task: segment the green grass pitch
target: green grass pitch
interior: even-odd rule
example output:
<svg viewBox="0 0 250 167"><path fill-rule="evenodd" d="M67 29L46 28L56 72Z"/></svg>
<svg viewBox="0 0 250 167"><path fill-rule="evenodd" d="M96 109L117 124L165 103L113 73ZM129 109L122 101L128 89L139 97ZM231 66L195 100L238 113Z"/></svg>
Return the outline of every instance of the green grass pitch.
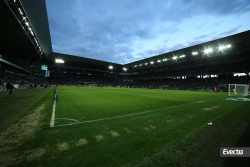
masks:
<svg viewBox="0 0 250 167"><path fill-rule="evenodd" d="M103 166L132 166L144 161L168 147L190 135L195 133L203 128L215 128L214 130L220 130L219 125L225 128L233 125L231 120L245 119L244 114L249 113L249 102L240 102L222 100L228 97L226 92L218 92L217 95L212 92L190 91L184 90L167 90L120 88L68 87L62 87L58 86L57 91L59 102L55 105L54 118L52 120L54 88L47 90L46 94L41 96L41 99L35 102L13 123L14 127L10 126L4 133L5 137L13 134L12 129L16 129L14 125L20 125L19 130L26 122L27 127L34 130L18 137L14 136L16 142L17 138L19 142L7 143L9 147L8 151L4 151L5 146L0 145L0 155L6 155L5 160L0 158L0 162L14 166ZM178 156L176 159L156 160L150 164L145 163L141 166L163 166L170 165L182 166L182 160ZM6 160L7 155L16 157L17 163L8 163ZM176 150L183 150L184 145L180 144L176 145ZM12 99L22 94L17 91L13 93ZM213 122L214 126L208 126L207 122ZM29 123L24 121L30 118L33 123ZM6 95L0 94L0 98ZM53 121L53 127L49 126ZM43 90L33 90L38 92ZM26 91L21 89L19 92Z"/></svg>
<svg viewBox="0 0 250 167"><path fill-rule="evenodd" d="M236 105L222 99L226 97L228 93L220 93L216 95L211 92L185 91L163 90L136 89L112 88L97 88L59 87L57 91L60 102L56 106L54 127L66 132L72 130L74 137L66 133L64 137L70 140L81 139L89 144L84 145L86 149L86 162L91 166L102 166L104 163L112 166L120 166L136 160L138 161L156 152L165 146L186 135L193 132L200 127L215 119ZM97 150L90 152L88 150Z"/></svg>
<svg viewBox="0 0 250 167"><path fill-rule="evenodd" d="M116 121L114 117L120 121L124 119L130 119L138 116L141 117L145 117L151 115L159 115L160 117L168 115L168 114L173 115L172 111L178 111L176 116L180 118L180 112L188 114L192 112L192 107L201 106L206 106L208 111L209 109L214 107L218 109L220 104L214 102L227 96L227 93L220 93L215 95L211 92L177 91L170 90L140 89L108 88L82 88L60 87L57 92L61 102L56 105L55 118L54 126L59 126L82 123L86 123L89 121L102 121L99 119L112 119L112 121ZM210 118L205 121L210 121L213 117Z"/></svg>

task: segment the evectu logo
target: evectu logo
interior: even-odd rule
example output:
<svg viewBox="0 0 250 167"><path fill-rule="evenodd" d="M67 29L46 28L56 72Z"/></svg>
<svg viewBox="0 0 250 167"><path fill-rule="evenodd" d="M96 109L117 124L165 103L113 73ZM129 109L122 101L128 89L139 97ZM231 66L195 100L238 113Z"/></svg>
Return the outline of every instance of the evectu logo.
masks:
<svg viewBox="0 0 250 167"><path fill-rule="evenodd" d="M250 157L250 147L220 147L220 157Z"/></svg>
<svg viewBox="0 0 250 167"><path fill-rule="evenodd" d="M243 150L237 150L239 149L235 150L231 150L223 149L223 155L243 155Z"/></svg>

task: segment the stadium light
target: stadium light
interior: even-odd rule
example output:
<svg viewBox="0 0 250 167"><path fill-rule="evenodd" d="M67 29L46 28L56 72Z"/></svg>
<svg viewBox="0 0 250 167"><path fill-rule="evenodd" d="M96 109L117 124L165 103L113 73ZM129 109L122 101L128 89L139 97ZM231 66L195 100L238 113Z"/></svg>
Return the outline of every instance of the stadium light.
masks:
<svg viewBox="0 0 250 167"><path fill-rule="evenodd" d="M23 15L23 13L19 7L18 9L21 15Z"/></svg>
<svg viewBox="0 0 250 167"><path fill-rule="evenodd" d="M231 44L227 44L229 45L226 45L227 48L231 48Z"/></svg>
<svg viewBox="0 0 250 167"><path fill-rule="evenodd" d="M135 65L136 68L138 65Z"/></svg>
<svg viewBox="0 0 250 167"><path fill-rule="evenodd" d="M155 62L151 61L150 63L153 64Z"/></svg>
<svg viewBox="0 0 250 167"><path fill-rule="evenodd" d="M172 59L176 60L177 58L177 56L174 56Z"/></svg>
<svg viewBox="0 0 250 167"><path fill-rule="evenodd" d="M219 50L222 50L226 48L225 46L219 46Z"/></svg>
<svg viewBox="0 0 250 167"><path fill-rule="evenodd" d="M112 67L110 64L109 69L113 69L113 65Z"/></svg>
<svg viewBox="0 0 250 167"><path fill-rule="evenodd" d="M33 35L31 36L34 36L34 34L32 30L29 32Z"/></svg>
<svg viewBox="0 0 250 167"><path fill-rule="evenodd" d="M142 64L139 65L142 66Z"/></svg>
<svg viewBox="0 0 250 167"><path fill-rule="evenodd" d="M127 68L124 67L123 70L126 71L127 71Z"/></svg>
<svg viewBox="0 0 250 167"><path fill-rule="evenodd" d="M198 55L198 52L192 52L193 55Z"/></svg>
<svg viewBox="0 0 250 167"><path fill-rule="evenodd" d="M205 50L205 54L211 53L213 50L210 48L206 49Z"/></svg>
<svg viewBox="0 0 250 167"><path fill-rule="evenodd" d="M146 66L148 63L145 63Z"/></svg>
<svg viewBox="0 0 250 167"><path fill-rule="evenodd" d="M181 55L180 58L184 58L185 56L186 55Z"/></svg>
<svg viewBox="0 0 250 167"><path fill-rule="evenodd" d="M29 24L26 20L25 24L29 27Z"/></svg>
<svg viewBox="0 0 250 167"><path fill-rule="evenodd" d="M58 63L63 63L65 62L61 59L55 59L55 62Z"/></svg>
<svg viewBox="0 0 250 167"><path fill-rule="evenodd" d="M162 61L160 60L157 61L158 63Z"/></svg>

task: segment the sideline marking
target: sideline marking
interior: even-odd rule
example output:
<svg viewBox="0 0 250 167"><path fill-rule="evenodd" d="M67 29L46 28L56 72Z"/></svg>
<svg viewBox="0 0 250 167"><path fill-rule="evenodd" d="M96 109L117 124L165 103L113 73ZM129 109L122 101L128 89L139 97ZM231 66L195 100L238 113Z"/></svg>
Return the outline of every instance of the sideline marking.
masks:
<svg viewBox="0 0 250 167"><path fill-rule="evenodd" d="M193 102L174 106L163 108L152 110L142 112L136 113L125 115L113 117L106 118L93 120L80 122L81 121L73 120L78 122L76 123L72 123L68 124L58 125L54 126L54 125L51 127L57 127L62 126L73 125L82 123L86 123L99 121L111 119L115 118L119 118L129 116L141 114L147 113L149 112L161 110L170 108L175 107L186 105L195 104L193 103L198 103L198 101ZM215 99L227 97L228 96L222 96L222 97L207 99L206 101ZM60 119L64 119L66 118L62 118ZM69 120L71 120L70 118Z"/></svg>
<svg viewBox="0 0 250 167"><path fill-rule="evenodd" d="M56 101L54 101L52 113L50 125L50 127L54 127L54 121L55 115Z"/></svg>

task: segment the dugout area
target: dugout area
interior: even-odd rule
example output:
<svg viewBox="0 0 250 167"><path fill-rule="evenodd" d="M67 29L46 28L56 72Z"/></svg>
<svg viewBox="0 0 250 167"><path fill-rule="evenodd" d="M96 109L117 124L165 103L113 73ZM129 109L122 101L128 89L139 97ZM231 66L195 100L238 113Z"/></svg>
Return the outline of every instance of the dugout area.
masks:
<svg viewBox="0 0 250 167"><path fill-rule="evenodd" d="M1 161L2 166L69 166L133 166L206 166L210 165L217 166L234 166L235 163L244 165L249 159L238 160L227 158L219 158L219 147L228 146L248 147L249 138L250 104L246 101L231 101L223 100L228 94L219 92L217 96L210 92L185 91L177 90L154 90L154 92L144 89L89 88L85 87L58 87L57 91L59 99L55 111L55 127L50 127L53 104L54 88L16 91L11 98L13 102L23 100L23 103L13 104L1 101L4 107L1 113L6 121L1 124ZM61 126L56 126L66 124L70 122L56 122L61 117L82 121L91 121L83 123ZM30 96L29 105L25 103L24 95ZM1 99L6 98L6 94L0 93ZM15 111L21 111L21 115L15 115ZM101 120L101 118L110 118L110 116L117 116L114 118ZM213 122L213 126L206 125L209 121Z"/></svg>

